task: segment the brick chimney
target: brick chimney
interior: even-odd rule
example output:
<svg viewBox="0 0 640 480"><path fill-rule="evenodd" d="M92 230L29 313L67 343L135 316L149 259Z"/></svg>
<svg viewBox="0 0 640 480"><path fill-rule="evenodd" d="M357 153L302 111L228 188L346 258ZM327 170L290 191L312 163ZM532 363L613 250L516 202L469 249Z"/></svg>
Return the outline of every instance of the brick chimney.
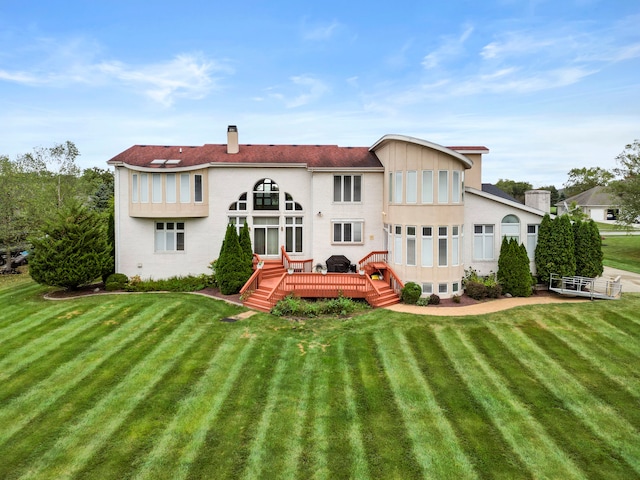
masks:
<svg viewBox="0 0 640 480"><path fill-rule="evenodd" d="M229 125L227 132L227 154L236 154L239 152L238 133L237 126L233 125Z"/></svg>

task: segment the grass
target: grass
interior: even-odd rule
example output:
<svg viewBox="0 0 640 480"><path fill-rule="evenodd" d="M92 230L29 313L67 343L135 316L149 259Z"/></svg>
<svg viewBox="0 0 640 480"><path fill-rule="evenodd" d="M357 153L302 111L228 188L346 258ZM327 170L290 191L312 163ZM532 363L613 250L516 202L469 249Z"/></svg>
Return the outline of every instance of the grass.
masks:
<svg viewBox="0 0 640 480"><path fill-rule="evenodd" d="M166 478L177 479L206 478L400 478L640 478L640 341L640 295L625 294L621 300L532 306L479 317L430 317L371 310L349 319L314 319L302 322L261 314L233 323L219 321L244 310L206 297L178 293L100 296L60 301L42 300L44 289L23 276L0 277L0 461L0 478Z"/></svg>
<svg viewBox="0 0 640 480"><path fill-rule="evenodd" d="M605 236L603 243L604 265L615 268L640 273L640 235L631 235L609 236Z"/></svg>

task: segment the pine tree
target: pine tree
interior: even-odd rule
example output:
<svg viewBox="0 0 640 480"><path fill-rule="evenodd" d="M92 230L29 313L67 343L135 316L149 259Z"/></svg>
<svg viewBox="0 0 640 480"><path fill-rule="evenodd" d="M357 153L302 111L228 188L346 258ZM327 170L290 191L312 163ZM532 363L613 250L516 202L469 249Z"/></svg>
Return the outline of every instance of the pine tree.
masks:
<svg viewBox="0 0 640 480"><path fill-rule="evenodd" d="M101 276L108 269L112 268L113 261L103 219L100 215L86 208L76 201L69 201L68 205L57 211L54 217L47 222L42 230L42 235L32 239L33 251L29 258L29 273L35 281L42 284L73 289L90 283Z"/></svg>
<svg viewBox="0 0 640 480"><path fill-rule="evenodd" d="M498 264L497 278L502 288L503 292L511 294L513 296L524 297L531 296L532 278L529 266L530 262L524 245L520 244L513 238L509 240L505 237L503 237Z"/></svg>
<svg viewBox="0 0 640 480"><path fill-rule="evenodd" d="M239 241L240 245L243 255L243 263L242 268L247 280L252 275L253 271L253 251L252 247L250 234L248 226L246 220L243 226L240 231L239 237Z"/></svg>
<svg viewBox="0 0 640 480"><path fill-rule="evenodd" d="M557 273L560 277L569 276L574 276L576 271L575 249L573 229L568 215L562 215L553 220L552 256L553 254L555 271L550 273Z"/></svg>
<svg viewBox="0 0 640 480"><path fill-rule="evenodd" d="M601 239L597 225L593 220L584 222L580 222L575 237L576 241L575 245L576 265L576 275L593 278L600 276L603 271L602 257L603 259Z"/></svg>
<svg viewBox="0 0 640 480"><path fill-rule="evenodd" d="M552 238L553 222L548 214L545 214L538 229L538 240L535 251L535 262L538 280L540 283L549 284L550 274L553 273L553 258L551 254L552 248Z"/></svg>
<svg viewBox="0 0 640 480"><path fill-rule="evenodd" d="M248 278L242 268L243 257L244 257L235 226L231 224L228 224L225 236L216 265L216 280L221 293L226 295L238 293Z"/></svg>

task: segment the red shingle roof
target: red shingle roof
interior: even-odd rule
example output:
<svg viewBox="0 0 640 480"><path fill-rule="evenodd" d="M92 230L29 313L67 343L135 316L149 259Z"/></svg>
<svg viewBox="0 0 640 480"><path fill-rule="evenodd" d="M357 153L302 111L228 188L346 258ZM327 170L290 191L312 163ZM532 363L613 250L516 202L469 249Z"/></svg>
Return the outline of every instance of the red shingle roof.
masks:
<svg viewBox="0 0 640 480"><path fill-rule="evenodd" d="M202 146L157 146L135 145L112 158L109 163L122 163L133 166L166 168L177 167L187 167L199 165L216 164L304 164L309 168L382 168L380 161L367 147L341 147L334 145L240 145L238 154L227 154L227 144L206 144ZM160 165L150 164L154 160L181 160L175 165Z"/></svg>

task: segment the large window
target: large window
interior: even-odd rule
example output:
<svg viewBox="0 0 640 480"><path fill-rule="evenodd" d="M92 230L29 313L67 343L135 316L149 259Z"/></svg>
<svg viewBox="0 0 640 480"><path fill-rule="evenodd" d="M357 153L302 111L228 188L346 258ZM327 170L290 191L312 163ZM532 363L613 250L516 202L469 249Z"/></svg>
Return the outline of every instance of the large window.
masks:
<svg viewBox="0 0 640 480"><path fill-rule="evenodd" d="M406 190L406 203L417 203L417 171L407 171Z"/></svg>
<svg viewBox="0 0 640 480"><path fill-rule="evenodd" d="M421 260L421 265L424 267L433 267L434 256L433 251L433 227L422 227L422 231Z"/></svg>
<svg viewBox="0 0 640 480"><path fill-rule="evenodd" d="M530 259L535 259L535 249L537 245L538 237L539 224L528 224L527 227L527 243L526 247L528 255Z"/></svg>
<svg viewBox="0 0 640 480"><path fill-rule="evenodd" d="M422 172L422 190L421 197L422 203L433 203L434 199L433 188L433 170L426 170Z"/></svg>
<svg viewBox="0 0 640 480"><path fill-rule="evenodd" d="M132 174L131 195L131 201L135 203L139 202L138 179L138 174Z"/></svg>
<svg viewBox="0 0 640 480"><path fill-rule="evenodd" d="M444 226L438 228L438 266L448 266L448 227Z"/></svg>
<svg viewBox="0 0 640 480"><path fill-rule="evenodd" d="M155 251L158 252L184 251L185 247L185 226L184 222L155 222Z"/></svg>
<svg viewBox="0 0 640 480"><path fill-rule="evenodd" d="M287 217L285 220L285 248L287 253L301 253L303 250L302 244L303 238L303 217Z"/></svg>
<svg viewBox="0 0 640 480"><path fill-rule="evenodd" d="M494 225L474 225L474 241L473 256L474 260L494 260Z"/></svg>
<svg viewBox="0 0 640 480"><path fill-rule="evenodd" d="M402 203L403 195L403 172L401 171L397 171L399 172L395 172L395 196L394 203L398 204Z"/></svg>
<svg viewBox="0 0 640 480"><path fill-rule="evenodd" d="M520 240L520 222L518 217L511 214L506 216L502 219L501 228L501 235L509 240L514 238L519 244Z"/></svg>
<svg viewBox="0 0 640 480"><path fill-rule="evenodd" d="M148 181L149 176L145 173L140 173L140 203L148 203L149 199L149 179Z"/></svg>
<svg viewBox="0 0 640 480"><path fill-rule="evenodd" d="M406 264L412 266L416 265L416 226L406 226Z"/></svg>
<svg viewBox="0 0 640 480"><path fill-rule="evenodd" d="M402 264L402 226L396 225L394 228L394 264Z"/></svg>
<svg viewBox="0 0 640 480"><path fill-rule="evenodd" d="M452 203L460 203L461 197L461 171L452 171Z"/></svg>
<svg viewBox="0 0 640 480"><path fill-rule="evenodd" d="M279 217L254 217L253 220L254 244L254 252L260 255L278 255L279 251Z"/></svg>
<svg viewBox="0 0 640 480"><path fill-rule="evenodd" d="M166 175L165 183L166 197L166 203L176 203L176 193L177 189L176 184L176 175L172 173Z"/></svg>
<svg viewBox="0 0 640 480"><path fill-rule="evenodd" d="M460 245L459 226L452 226L452 230L451 253L451 261L452 265L456 266L460 264Z"/></svg>
<svg viewBox="0 0 640 480"><path fill-rule="evenodd" d="M351 220L347 221L333 221L333 243L362 243L363 235L363 220Z"/></svg>
<svg viewBox="0 0 640 480"><path fill-rule="evenodd" d="M334 202L361 202L362 192L362 175L334 175Z"/></svg>
<svg viewBox="0 0 640 480"><path fill-rule="evenodd" d="M438 203L448 203L448 185L449 187L448 177L449 171L438 171Z"/></svg>
<svg viewBox="0 0 640 480"><path fill-rule="evenodd" d="M186 173L187 174L180 174L180 203L190 203L190 174Z"/></svg>
<svg viewBox="0 0 640 480"><path fill-rule="evenodd" d="M202 175L200 174L195 174L194 177L194 201L197 202L202 202L203 200L203 188Z"/></svg>
<svg viewBox="0 0 640 480"><path fill-rule="evenodd" d="M152 176L152 203L162 203L162 181L161 174L154 173Z"/></svg>
<svg viewBox="0 0 640 480"><path fill-rule="evenodd" d="M279 186L272 180L267 178L260 181L254 186L254 210L279 210Z"/></svg>

